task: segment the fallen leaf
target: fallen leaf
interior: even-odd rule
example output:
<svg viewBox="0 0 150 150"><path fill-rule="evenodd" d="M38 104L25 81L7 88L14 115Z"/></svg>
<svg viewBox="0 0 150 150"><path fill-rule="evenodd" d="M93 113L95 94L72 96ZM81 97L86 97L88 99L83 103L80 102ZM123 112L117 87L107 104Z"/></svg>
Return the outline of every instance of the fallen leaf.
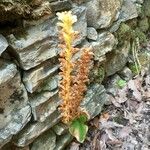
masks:
<svg viewBox="0 0 150 150"><path fill-rule="evenodd" d="M101 149L99 150L107 150L106 147L106 143L100 140L100 147Z"/></svg>
<svg viewBox="0 0 150 150"><path fill-rule="evenodd" d="M73 142L70 146L69 150L79 150L79 148L80 144L78 143Z"/></svg>
<svg viewBox="0 0 150 150"><path fill-rule="evenodd" d="M117 102L121 104L122 103L123 103L128 100L127 96L128 88L126 85L124 88L118 90L117 95L115 98L117 101Z"/></svg>
<svg viewBox="0 0 150 150"><path fill-rule="evenodd" d="M91 125L97 128L99 128L99 119L100 118L96 117L92 120Z"/></svg>
<svg viewBox="0 0 150 150"><path fill-rule="evenodd" d="M100 128L103 129L108 129L117 127L122 128L124 126L122 125L112 121L108 121L106 122L100 122Z"/></svg>
<svg viewBox="0 0 150 150"><path fill-rule="evenodd" d="M109 139L113 141L119 140L113 135L113 134L111 129L106 129L105 131L108 136Z"/></svg>
<svg viewBox="0 0 150 150"><path fill-rule="evenodd" d="M109 117L109 113L105 112L106 113L102 113L100 117L100 121L107 121L108 120L110 116Z"/></svg>
<svg viewBox="0 0 150 150"><path fill-rule="evenodd" d="M117 101L112 95L109 95L109 99L115 107L116 107L120 108L121 106Z"/></svg>
<svg viewBox="0 0 150 150"><path fill-rule="evenodd" d="M132 131L130 127L125 127L127 126L123 127L119 133L119 137L123 139L124 138L128 136L131 131Z"/></svg>
<svg viewBox="0 0 150 150"><path fill-rule="evenodd" d="M98 140L99 133L100 132L96 133L92 142L92 149L95 150L101 150L100 145L99 138Z"/></svg>

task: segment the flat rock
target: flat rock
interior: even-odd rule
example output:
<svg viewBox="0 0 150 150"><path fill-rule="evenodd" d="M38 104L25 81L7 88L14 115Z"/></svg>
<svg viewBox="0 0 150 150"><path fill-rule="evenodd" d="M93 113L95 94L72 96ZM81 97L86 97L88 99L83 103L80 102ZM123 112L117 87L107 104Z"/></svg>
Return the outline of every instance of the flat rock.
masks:
<svg viewBox="0 0 150 150"><path fill-rule="evenodd" d="M81 107L85 109L89 114L90 115L90 119L91 119L98 115L101 111L104 104L106 100L106 92L104 86L99 84L95 84L91 85L87 91L87 92L84 99L83 100L81 104Z"/></svg>
<svg viewBox="0 0 150 150"><path fill-rule="evenodd" d="M56 148L55 146L54 150L62 150L71 142L73 138L69 132L65 134L58 137L56 144Z"/></svg>
<svg viewBox="0 0 150 150"><path fill-rule="evenodd" d="M59 122L61 123L59 123L52 128L54 132L58 135L60 135L64 134L67 130L68 129L67 125L64 125L66 124Z"/></svg>
<svg viewBox="0 0 150 150"><path fill-rule="evenodd" d="M97 60L101 60L102 57L107 53L113 50L114 46L117 44L117 40L115 39L114 35L109 32L104 32L99 34L98 35L98 39L96 41L90 42L90 43L92 47L92 49L94 53L94 59Z"/></svg>
<svg viewBox="0 0 150 150"><path fill-rule="evenodd" d="M58 88L59 81L61 77L58 75L53 75L55 76L50 76L46 81L45 79L43 86L40 90L41 91L51 91L56 89L57 88Z"/></svg>
<svg viewBox="0 0 150 150"><path fill-rule="evenodd" d="M75 40L74 45L78 45L79 44L86 38L87 34L87 15L86 17L87 13L87 9L83 6L79 6L81 7L75 7L71 10L73 14L77 16L77 22L75 23L73 27L74 27L74 30L79 32L79 34L78 39Z"/></svg>
<svg viewBox="0 0 150 150"><path fill-rule="evenodd" d="M11 113L11 118L12 116L11 120L8 125L7 124L4 128L0 129L0 148L11 140L12 136L17 134L30 120L31 118L31 107L28 105L19 110L14 111L16 112Z"/></svg>
<svg viewBox="0 0 150 150"><path fill-rule="evenodd" d="M66 10L64 11L71 9L72 8L72 4L71 0L63 0L59 1L61 0L57 0L50 3L50 4L52 11L59 11Z"/></svg>
<svg viewBox="0 0 150 150"><path fill-rule="evenodd" d="M28 98L27 93L24 86L21 81L21 78L19 72L18 72L15 64L8 62L7 62L2 59L0 59L0 94L1 92L0 99L0 129L6 132L8 129L8 135L11 135L11 127L9 131L8 125L9 126L11 125L9 124L15 123L14 120L14 116L12 115L19 113L20 109L25 107L26 106L28 102ZM21 122L21 118L17 118L19 119L15 121ZM18 128L18 132L19 130L21 128ZM26 115L28 114L23 114Z"/></svg>
<svg viewBox="0 0 150 150"><path fill-rule="evenodd" d="M33 69L26 71L24 71L23 76L23 81L26 88L28 92L32 93L38 89L40 85L41 88L43 84L42 84L44 80L50 76L55 72L58 70L59 66L59 65L54 64L50 61L47 61L47 62L41 65L36 67Z"/></svg>
<svg viewBox="0 0 150 150"><path fill-rule="evenodd" d="M119 12L119 16L117 21L113 24L109 30L111 32L116 32L118 29L121 23L127 21L131 19L137 18L138 16L138 10L137 12L136 4L134 4L134 2L130 0L124 0L120 11Z"/></svg>
<svg viewBox="0 0 150 150"><path fill-rule="evenodd" d="M56 23L56 19L49 19L38 25L29 27L30 28L26 28L24 32L25 35L20 36L19 33L15 35L12 34L8 36L8 42L10 46L12 49L11 51L17 56L21 67L25 70L27 70L36 66L40 64L46 60L55 56L58 54L58 47L57 49L58 42L57 38L58 34L57 26L55 25Z"/></svg>
<svg viewBox="0 0 150 150"><path fill-rule="evenodd" d="M57 111L55 111L52 115L47 118L44 122L37 122L28 124L25 128L15 136L14 135L13 142L14 144L19 147L24 147L28 145L33 142L36 138L47 130L49 129L60 121L60 113Z"/></svg>
<svg viewBox="0 0 150 150"><path fill-rule="evenodd" d="M120 11L119 18L118 19L122 21L123 22L124 22L131 19L138 17L138 13L136 7L136 5L130 0L124 0L123 3L122 7Z"/></svg>
<svg viewBox="0 0 150 150"><path fill-rule="evenodd" d="M56 137L55 133L51 130L49 130L45 132L41 135L32 143L31 150L54 150L54 149L56 145Z"/></svg>
<svg viewBox="0 0 150 150"><path fill-rule="evenodd" d="M5 51L8 46L8 43L6 39L3 35L0 34L0 55Z"/></svg>
<svg viewBox="0 0 150 150"><path fill-rule="evenodd" d="M119 74L121 77L122 78L127 81L131 80L133 76L132 72L128 67L124 67L123 70L120 71Z"/></svg>
<svg viewBox="0 0 150 150"><path fill-rule="evenodd" d="M87 38L91 40L95 40L93 41L97 40L98 36L98 34L95 28L91 27L88 27L87 30Z"/></svg>
<svg viewBox="0 0 150 150"><path fill-rule="evenodd" d="M33 96L30 100L30 104L32 108L32 112L33 114L34 120L38 120L38 121L42 122L55 111L56 111L57 108L60 103L60 100L58 96L58 90L56 90L52 92L42 92L37 95Z"/></svg>
<svg viewBox="0 0 150 150"><path fill-rule="evenodd" d="M88 26L93 27L96 29L98 29L110 27L110 26L114 20L115 21L117 18L117 14L119 10L121 7L121 0L114 0L116 1L110 0L91 0L90 2L86 3L87 9L87 20Z"/></svg>
<svg viewBox="0 0 150 150"><path fill-rule="evenodd" d="M125 42L125 44L121 47L120 47L113 52L115 53L107 55L107 62L105 68L106 66L106 75L109 76L114 74L119 71L124 67L127 62L129 52L130 48L130 44L129 42Z"/></svg>
<svg viewBox="0 0 150 150"><path fill-rule="evenodd" d="M8 80L13 78L17 73L17 69L15 64L8 62L0 58L0 85L3 84L8 81Z"/></svg>

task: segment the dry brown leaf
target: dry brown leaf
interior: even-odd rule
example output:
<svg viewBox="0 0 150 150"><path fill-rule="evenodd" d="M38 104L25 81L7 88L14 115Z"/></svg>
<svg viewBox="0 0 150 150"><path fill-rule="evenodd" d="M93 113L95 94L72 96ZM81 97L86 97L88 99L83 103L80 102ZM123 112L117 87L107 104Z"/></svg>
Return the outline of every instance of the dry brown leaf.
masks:
<svg viewBox="0 0 150 150"><path fill-rule="evenodd" d="M140 91L142 90L142 88L140 82L140 80L139 82L137 78L136 80L130 80L128 83L128 87L131 91L132 89L134 99L138 101L141 101L142 99L142 95Z"/></svg>
<svg viewBox="0 0 150 150"><path fill-rule="evenodd" d="M101 114L100 119L100 121L107 121L108 120L110 116L109 117L109 113L105 112L106 113Z"/></svg>
<svg viewBox="0 0 150 150"><path fill-rule="evenodd" d="M91 125L97 128L99 128L99 120L101 120L97 117L95 117L92 121Z"/></svg>

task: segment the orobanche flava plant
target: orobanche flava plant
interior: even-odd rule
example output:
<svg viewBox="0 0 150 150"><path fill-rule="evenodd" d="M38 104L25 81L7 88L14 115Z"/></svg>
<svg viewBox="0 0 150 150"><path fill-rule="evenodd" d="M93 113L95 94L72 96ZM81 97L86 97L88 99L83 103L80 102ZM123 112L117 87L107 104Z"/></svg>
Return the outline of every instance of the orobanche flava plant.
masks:
<svg viewBox="0 0 150 150"><path fill-rule="evenodd" d="M74 31L73 28L73 24L78 21L77 20L77 16L76 15L72 15L71 11L67 11L69 12L65 12L57 13L58 18L59 22L58 25L60 28L59 39L60 37L60 47L61 49L59 61L60 61L60 75L62 78L59 84L60 88L59 92L59 96L62 100L62 102L60 106L60 109L62 117L62 121L69 126L69 130L72 135L76 137L76 138L79 142L83 142L86 136L87 130L88 132L88 126L84 123L88 120L88 116L87 112L80 108L80 104L83 99L84 94L87 89L85 84L89 81L88 76L90 67L89 69L93 53L91 52L89 48L78 49L73 47L73 43L78 37L78 32ZM73 58L74 56L80 49L81 52L81 57L75 60Z"/></svg>

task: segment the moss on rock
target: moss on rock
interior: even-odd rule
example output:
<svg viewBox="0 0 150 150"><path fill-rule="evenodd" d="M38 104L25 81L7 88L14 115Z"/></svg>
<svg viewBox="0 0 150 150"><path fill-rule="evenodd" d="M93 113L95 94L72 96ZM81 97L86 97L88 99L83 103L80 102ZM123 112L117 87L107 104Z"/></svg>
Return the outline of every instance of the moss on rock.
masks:
<svg viewBox="0 0 150 150"><path fill-rule="evenodd" d="M138 21L138 25L139 29L143 32L147 32L149 28L149 25L148 18L147 17L143 18L143 19Z"/></svg>
<svg viewBox="0 0 150 150"><path fill-rule="evenodd" d="M142 8L144 12L145 16L150 17L150 0L144 0L143 8Z"/></svg>
<svg viewBox="0 0 150 150"><path fill-rule="evenodd" d="M145 43L147 42L147 37L145 33L140 30L140 28L136 28L134 34L135 32L135 37L138 37L139 39L139 43L142 43L140 44Z"/></svg>

